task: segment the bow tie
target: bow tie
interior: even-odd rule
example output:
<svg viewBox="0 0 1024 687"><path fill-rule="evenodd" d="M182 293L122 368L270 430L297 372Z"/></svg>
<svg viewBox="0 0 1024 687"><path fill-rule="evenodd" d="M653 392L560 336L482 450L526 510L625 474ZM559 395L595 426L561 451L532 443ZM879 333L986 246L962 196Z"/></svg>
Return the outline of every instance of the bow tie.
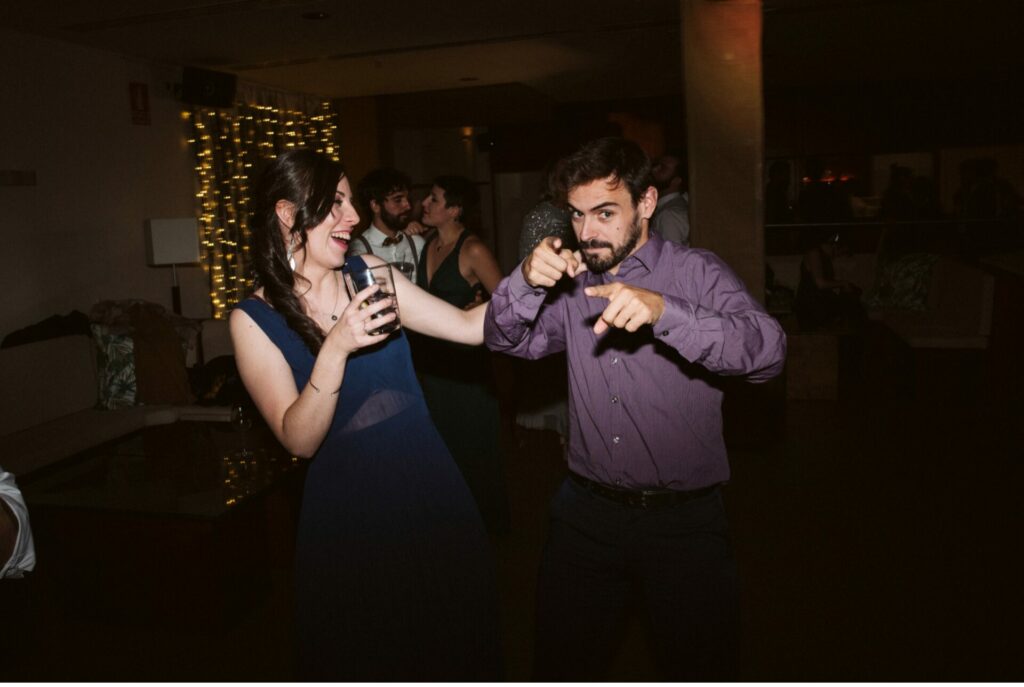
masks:
<svg viewBox="0 0 1024 687"><path fill-rule="evenodd" d="M400 243L405 237L403 233L397 233L395 237L386 237L382 244L385 248L386 247Z"/></svg>

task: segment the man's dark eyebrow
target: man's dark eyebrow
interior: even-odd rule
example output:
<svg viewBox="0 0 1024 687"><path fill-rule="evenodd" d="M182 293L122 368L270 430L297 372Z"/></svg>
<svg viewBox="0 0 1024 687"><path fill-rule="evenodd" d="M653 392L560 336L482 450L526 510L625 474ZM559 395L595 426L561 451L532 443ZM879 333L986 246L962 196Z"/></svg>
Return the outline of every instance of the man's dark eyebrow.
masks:
<svg viewBox="0 0 1024 687"><path fill-rule="evenodd" d="M614 201L607 201L590 208L590 212L598 211L605 208L610 207L619 208L620 204ZM567 204L570 210L576 212L583 212L577 208L570 203Z"/></svg>

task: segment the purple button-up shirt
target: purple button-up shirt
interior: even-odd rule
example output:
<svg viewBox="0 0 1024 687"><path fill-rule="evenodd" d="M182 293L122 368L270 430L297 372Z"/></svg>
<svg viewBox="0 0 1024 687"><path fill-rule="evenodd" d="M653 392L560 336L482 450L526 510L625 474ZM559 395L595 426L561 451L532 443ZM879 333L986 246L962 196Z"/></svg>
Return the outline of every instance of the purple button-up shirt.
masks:
<svg viewBox="0 0 1024 687"><path fill-rule="evenodd" d="M621 263L617 275L584 273L571 281L565 279L550 291L528 285L520 267L502 281L492 295L485 321L485 341L490 349L530 359L566 350L569 370L569 466L572 471L603 484L625 488L696 489L728 480L729 470L722 430L721 393L715 375L745 375L749 381L764 381L778 374L784 365L786 342L782 328L746 291L741 281L723 261L707 250L689 249L652 234L644 245ZM633 333L613 328L598 337L591 328L609 301L584 295L583 287L619 281L663 294L666 309L658 321Z"/></svg>

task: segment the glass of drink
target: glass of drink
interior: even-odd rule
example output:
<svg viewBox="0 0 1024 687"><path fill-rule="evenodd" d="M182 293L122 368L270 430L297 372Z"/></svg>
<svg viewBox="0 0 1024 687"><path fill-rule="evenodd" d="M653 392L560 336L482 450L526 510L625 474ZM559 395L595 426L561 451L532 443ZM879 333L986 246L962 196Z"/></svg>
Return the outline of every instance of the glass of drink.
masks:
<svg viewBox="0 0 1024 687"><path fill-rule="evenodd" d="M390 263L363 269L349 270L346 265L343 271L346 288L350 298L354 298L357 293L375 283L379 286L379 290L372 294L362 303L361 307L367 307L371 304L386 299L390 299L393 305L382 310L371 320L371 324L368 328L368 333L375 335L393 332L400 327L398 305L393 276ZM375 328L370 328L374 321L392 312L396 313L394 319Z"/></svg>

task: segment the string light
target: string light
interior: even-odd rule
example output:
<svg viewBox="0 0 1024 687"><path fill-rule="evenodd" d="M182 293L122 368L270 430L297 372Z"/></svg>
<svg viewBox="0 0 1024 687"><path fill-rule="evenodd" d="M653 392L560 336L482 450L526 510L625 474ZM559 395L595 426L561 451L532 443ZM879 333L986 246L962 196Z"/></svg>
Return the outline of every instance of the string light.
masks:
<svg viewBox="0 0 1024 687"><path fill-rule="evenodd" d="M249 293L253 285L250 266L250 233L248 225L249 176L258 161L274 157L283 150L296 147L306 147L328 155L337 162L339 149L336 142L337 116L329 102L322 102L317 110L311 113L265 105L239 104L232 110L196 107L182 112L182 118L189 129L188 138L195 160L197 210L200 228L203 267L209 278L212 310L214 319L224 319L232 307Z"/></svg>

